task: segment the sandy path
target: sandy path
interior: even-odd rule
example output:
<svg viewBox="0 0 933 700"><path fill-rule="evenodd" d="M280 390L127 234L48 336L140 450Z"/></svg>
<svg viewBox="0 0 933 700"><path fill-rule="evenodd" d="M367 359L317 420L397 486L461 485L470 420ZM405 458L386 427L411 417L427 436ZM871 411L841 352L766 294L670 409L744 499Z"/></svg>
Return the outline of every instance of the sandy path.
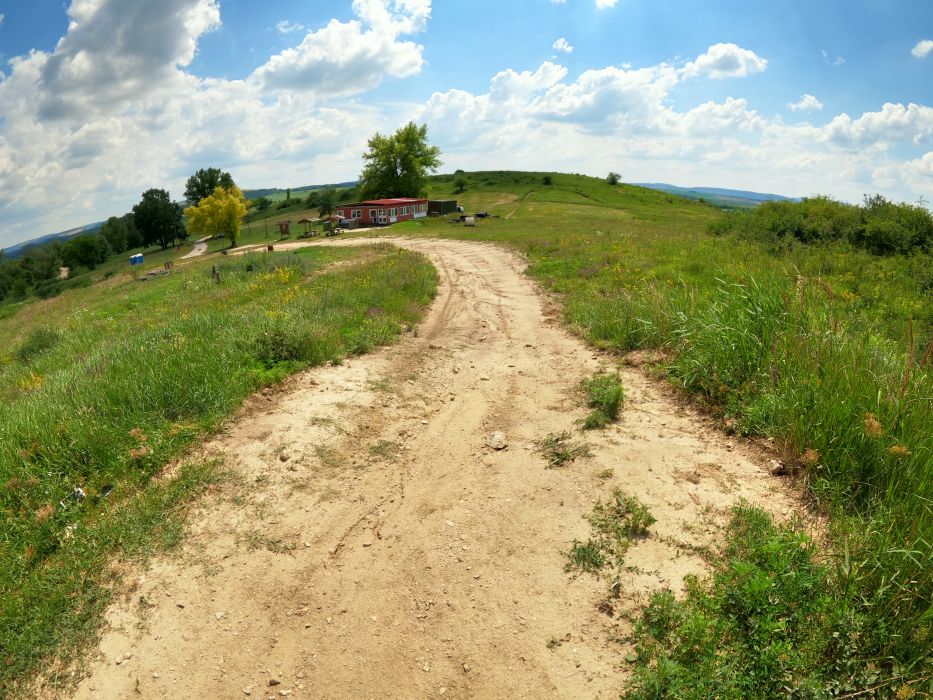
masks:
<svg viewBox="0 0 933 700"><path fill-rule="evenodd" d="M205 254L208 248L207 241L212 237L208 236L197 240L195 242L194 248L179 259L182 260L197 257Z"/></svg>
<svg viewBox="0 0 933 700"><path fill-rule="evenodd" d="M643 499L658 519L650 538L630 550L622 604L629 606L658 586L679 587L685 574L705 569L690 548L714 542L729 505L742 496L782 514L792 507L779 482L745 453L633 367L622 369L628 400L619 424L587 439L594 456L561 469L547 469L532 444L553 431L570 430L585 413L573 391L582 377L611 360L601 359L552 320L555 311L523 274L524 262L501 248L475 242L398 240L397 244L429 255L442 277L438 297L422 325L393 348L296 376L278 391L256 395L204 452L220 454L239 477L199 503L181 556L157 559L148 571L130 576L131 591L108 612L109 628L76 697L330 698L507 697L617 697L624 680L623 646L607 640L615 621L596 610L607 582L564 574L562 550L590 533L584 517L615 485ZM507 433L509 448L496 452L484 444L494 429ZM322 245L354 245L361 241L343 240Z"/></svg>
<svg viewBox="0 0 933 700"><path fill-rule="evenodd" d="M534 194L534 191L529 191L523 196L521 200L505 217L505 219L510 219L526 201L530 196Z"/></svg>

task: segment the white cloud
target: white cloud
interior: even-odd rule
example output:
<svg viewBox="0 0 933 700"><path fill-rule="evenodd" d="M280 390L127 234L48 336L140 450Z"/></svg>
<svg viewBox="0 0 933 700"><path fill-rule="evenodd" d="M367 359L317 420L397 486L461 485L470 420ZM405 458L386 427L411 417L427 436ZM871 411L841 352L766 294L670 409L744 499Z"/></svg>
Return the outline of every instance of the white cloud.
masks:
<svg viewBox="0 0 933 700"><path fill-rule="evenodd" d="M0 13L0 27L2 27L4 23L5 19L5 15L2 13Z"/></svg>
<svg viewBox="0 0 933 700"><path fill-rule="evenodd" d="M927 40L920 40L913 48L911 51L912 55L917 58L926 58L933 50L933 40Z"/></svg>
<svg viewBox="0 0 933 700"><path fill-rule="evenodd" d="M764 66L738 50L729 53L746 57L746 62L726 66L694 61L697 70L686 71L666 63L640 68L609 67L587 71L572 79L548 62L532 72L503 71L493 77L488 93L474 94L460 89L436 93L414 113L414 119L427 122L430 132L454 167L485 169L512 168L558 170L596 174L621 169L630 180L657 180L771 191L791 195L826 193L856 201L866 192L878 192L894 198L916 199L916 193L933 187L933 152L906 164L890 148L897 142L917 144L933 138L933 109L919 105L886 105L878 112L868 112L854 119L842 114L825 124L802 122L792 125L760 115L745 98L733 97L675 110L673 96L679 84L704 70L743 74ZM806 94L800 102L816 107Z"/></svg>
<svg viewBox="0 0 933 700"><path fill-rule="evenodd" d="M858 148L868 144L880 144L885 148L898 142L919 145L933 139L933 108L912 103L906 106L899 103L885 103L879 112L867 112L853 121L846 112L834 117L823 131L828 141L840 146L850 148Z"/></svg>
<svg viewBox="0 0 933 700"><path fill-rule="evenodd" d="M600 10L605 9L613 8L617 4L618 0L595 0L596 8Z"/></svg>
<svg viewBox="0 0 933 700"><path fill-rule="evenodd" d="M36 52L27 59L41 66L37 98L40 116L45 119L68 119L115 112L143 96L151 96L163 89L172 90L178 67L188 66L194 57L199 36L219 26L220 16L217 0L168 0L140 5L122 0L74 0L68 11L70 22L68 33L60 40L51 54Z"/></svg>
<svg viewBox="0 0 933 700"><path fill-rule="evenodd" d="M242 186L267 185L271 176L278 183L326 182L355 176L368 135L404 119L357 103L351 110L321 105L321 94L297 95L267 91L259 80L198 79L186 70L195 56L198 39L221 23L216 0L170 0L141 4L134 0L74 0L68 9L70 28L52 52L35 51L10 60L8 75L0 80L0 218L4 223L0 246L128 211L146 188L163 187L179 198L186 178L199 167L217 166L231 171ZM398 31L424 28L431 6L422 0L392 0L395 11L381 15L374 1L354 5L370 25L389 22ZM373 84L372 78L362 77L362 84Z"/></svg>
<svg viewBox="0 0 933 700"><path fill-rule="evenodd" d="M293 23L287 20L282 20L276 23L275 27L278 32L284 34L288 34L305 29L304 25L300 23Z"/></svg>
<svg viewBox="0 0 933 700"><path fill-rule="evenodd" d="M710 47L706 52L684 66L683 70L684 76L705 75L714 79L721 79L735 77L743 77L764 71L767 67L767 60L760 57L752 51L738 46L732 43L719 43Z"/></svg>
<svg viewBox="0 0 933 700"><path fill-rule="evenodd" d="M796 103L788 103L787 107L793 111L818 111L822 109L824 105L815 96L808 94L804 94Z"/></svg>
<svg viewBox="0 0 933 700"><path fill-rule="evenodd" d="M846 61L846 59L840 56L831 57L829 53L825 49L821 49L821 55L824 62L829 65L834 66L838 66L843 65Z"/></svg>
<svg viewBox="0 0 933 700"><path fill-rule="evenodd" d="M423 47L410 41L401 41L398 37L424 31L431 12L431 0L395 0L391 8L388 0L354 0L353 9L359 19L343 22L334 19L321 29L308 33L300 44L273 56L253 73L251 79L261 84L263 89L275 91L303 91L332 96L356 94L378 86L386 76L402 78L419 74L423 64Z"/></svg>
<svg viewBox="0 0 933 700"><path fill-rule="evenodd" d="M562 66L546 61L535 72L525 71L519 73L511 69L507 69L496 74L492 79L490 85L490 96L494 101L503 102L528 99L536 93L551 87L556 84L566 76L568 70Z"/></svg>
<svg viewBox="0 0 933 700"><path fill-rule="evenodd" d="M573 53L574 47L568 43L565 37L561 37L556 40L552 46L555 50L567 53Z"/></svg>

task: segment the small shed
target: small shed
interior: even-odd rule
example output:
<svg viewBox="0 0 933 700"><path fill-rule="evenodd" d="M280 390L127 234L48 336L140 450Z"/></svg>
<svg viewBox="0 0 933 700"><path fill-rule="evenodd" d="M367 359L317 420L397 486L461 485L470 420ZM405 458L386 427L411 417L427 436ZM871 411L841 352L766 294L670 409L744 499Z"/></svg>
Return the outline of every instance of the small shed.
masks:
<svg viewBox="0 0 933 700"><path fill-rule="evenodd" d="M304 231L302 235L306 237L316 235L315 224L319 223L321 219L313 219L306 217L299 219L297 223L304 226Z"/></svg>
<svg viewBox="0 0 933 700"><path fill-rule="evenodd" d="M455 213L458 211L458 207L457 200L428 200L428 212L429 216L440 216Z"/></svg>
<svg viewBox="0 0 933 700"><path fill-rule="evenodd" d="M280 235L282 238L286 238L290 237L290 220L276 222L279 228Z"/></svg>

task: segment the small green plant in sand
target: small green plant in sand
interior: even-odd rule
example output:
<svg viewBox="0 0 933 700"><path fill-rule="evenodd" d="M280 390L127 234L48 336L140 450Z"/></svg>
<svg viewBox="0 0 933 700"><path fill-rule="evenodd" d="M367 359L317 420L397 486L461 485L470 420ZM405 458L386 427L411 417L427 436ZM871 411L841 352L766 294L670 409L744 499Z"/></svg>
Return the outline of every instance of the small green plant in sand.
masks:
<svg viewBox="0 0 933 700"><path fill-rule="evenodd" d="M647 536L649 527L656 522L648 508L635 497L625 495L618 489L614 489L611 497L606 502L598 501L588 519L592 529L591 537L585 542L574 540L566 556L565 572L584 572L598 574L611 563L618 574L624 564L625 554L633 541Z"/></svg>
<svg viewBox="0 0 933 700"><path fill-rule="evenodd" d="M589 446L584 443L580 443L573 441L569 432L565 431L560 433L552 433L537 443L537 451L544 456L549 468L557 468L574 461L578 458L585 458L591 455Z"/></svg>
<svg viewBox="0 0 933 700"><path fill-rule="evenodd" d="M593 410L584 420L582 426L585 430L601 428L616 420L621 406L624 400L624 391L618 375L614 373L600 373L582 382L581 387L586 397L587 406Z"/></svg>

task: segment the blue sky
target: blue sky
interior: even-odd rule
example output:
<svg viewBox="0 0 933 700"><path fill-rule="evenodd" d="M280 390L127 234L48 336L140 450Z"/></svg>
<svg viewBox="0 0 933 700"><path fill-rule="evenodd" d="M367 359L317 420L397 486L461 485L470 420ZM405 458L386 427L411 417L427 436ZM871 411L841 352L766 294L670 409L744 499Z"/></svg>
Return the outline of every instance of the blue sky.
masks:
<svg viewBox="0 0 933 700"><path fill-rule="evenodd" d="M413 120L428 124L430 137L444 152L444 169L545 169L601 175L615 169L626 180L729 187L798 195L822 193L853 201L872 191L902 200L933 199L933 3L928 0L752 3L745 1L495 0L159 0L0 0L0 246L128 211L147 187L163 187L179 198L187 175L202 166L227 168L243 188L345 181L357 177L367 137Z"/></svg>

